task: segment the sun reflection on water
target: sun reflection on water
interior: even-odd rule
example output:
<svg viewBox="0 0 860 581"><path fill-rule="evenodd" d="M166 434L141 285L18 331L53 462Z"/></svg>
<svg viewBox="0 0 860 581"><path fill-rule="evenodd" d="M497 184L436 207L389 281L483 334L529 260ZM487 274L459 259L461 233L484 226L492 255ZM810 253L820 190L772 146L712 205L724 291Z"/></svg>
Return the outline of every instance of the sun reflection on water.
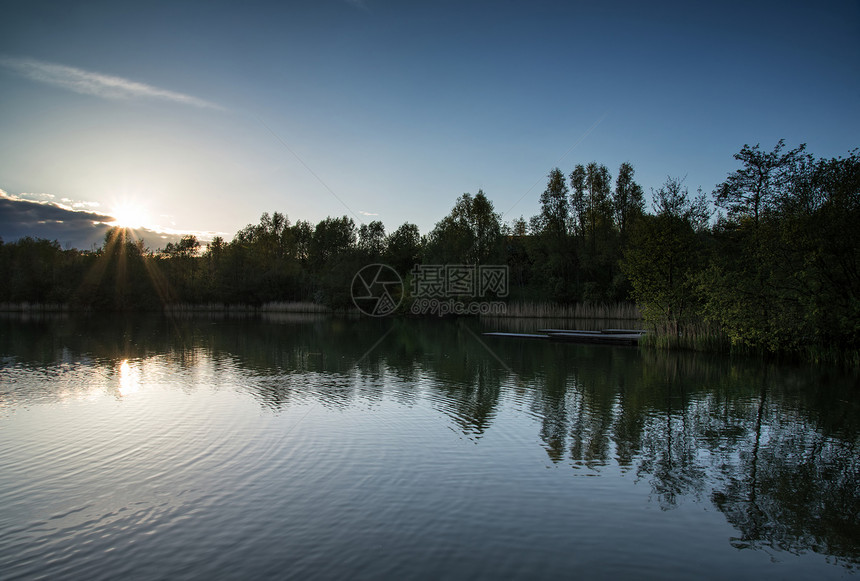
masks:
<svg viewBox="0 0 860 581"><path fill-rule="evenodd" d="M126 396L138 392L140 389L140 373L139 369L132 368L127 359L125 359L120 363L119 370L119 392L120 396Z"/></svg>

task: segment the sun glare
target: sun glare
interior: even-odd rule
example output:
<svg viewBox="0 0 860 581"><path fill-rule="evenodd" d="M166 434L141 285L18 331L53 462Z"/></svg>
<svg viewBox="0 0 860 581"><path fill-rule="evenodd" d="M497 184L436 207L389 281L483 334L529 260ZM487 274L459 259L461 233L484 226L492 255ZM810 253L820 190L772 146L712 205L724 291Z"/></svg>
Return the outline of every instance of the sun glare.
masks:
<svg viewBox="0 0 860 581"><path fill-rule="evenodd" d="M132 368L127 359L121 362L119 368L119 394L122 396L126 396L139 391L140 389L140 373L138 369Z"/></svg>
<svg viewBox="0 0 860 581"><path fill-rule="evenodd" d="M109 214L114 217L114 221L110 224L120 227L134 229L144 227L148 222L148 218L146 210L141 204L133 202L124 202L113 207Z"/></svg>

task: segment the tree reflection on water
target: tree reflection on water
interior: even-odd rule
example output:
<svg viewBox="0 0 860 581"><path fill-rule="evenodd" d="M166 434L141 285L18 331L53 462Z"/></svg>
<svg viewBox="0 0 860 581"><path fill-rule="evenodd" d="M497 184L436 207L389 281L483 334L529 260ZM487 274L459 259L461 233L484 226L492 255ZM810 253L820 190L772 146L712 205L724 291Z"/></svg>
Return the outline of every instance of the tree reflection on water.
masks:
<svg viewBox="0 0 860 581"><path fill-rule="evenodd" d="M386 395L406 403L428 397L467 437L478 440L492 427L503 401L515 401L539 421L538 436L551 462L598 473L613 465L650 486L652 500L668 511L683 502L710 502L738 532L730 541L736 548L824 554L850 570L860 566L860 456L858 452L858 379L856 373L687 353L641 352L636 349L476 338L477 321L455 321L338 319L291 315L278 318L139 318L119 320L96 317L51 317L23 322L17 317L0 318L0 348L4 364L43 368L65 361L117 366L123 360L161 357L182 369L205 359L235 368L252 377L251 393L266 408L278 410L309 397L323 406L344 407L358 399L377 400ZM11 388L0 394L6 405L36 397L51 397L49 383L42 394L22 393ZM316 378L310 393L308 377Z"/></svg>

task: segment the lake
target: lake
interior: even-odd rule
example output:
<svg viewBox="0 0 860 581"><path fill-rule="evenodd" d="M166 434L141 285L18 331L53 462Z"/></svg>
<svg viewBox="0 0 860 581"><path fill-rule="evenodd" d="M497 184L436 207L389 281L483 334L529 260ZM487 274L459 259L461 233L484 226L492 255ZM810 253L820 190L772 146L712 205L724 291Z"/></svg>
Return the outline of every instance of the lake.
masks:
<svg viewBox="0 0 860 581"><path fill-rule="evenodd" d="M857 374L816 367L708 355L484 337L482 331L539 329L536 321L361 319L292 315L260 317L197 316L187 318L7 315L0 322L0 579L556 579L560 578L715 579L817 579L855 577L860 563L860 389Z"/></svg>

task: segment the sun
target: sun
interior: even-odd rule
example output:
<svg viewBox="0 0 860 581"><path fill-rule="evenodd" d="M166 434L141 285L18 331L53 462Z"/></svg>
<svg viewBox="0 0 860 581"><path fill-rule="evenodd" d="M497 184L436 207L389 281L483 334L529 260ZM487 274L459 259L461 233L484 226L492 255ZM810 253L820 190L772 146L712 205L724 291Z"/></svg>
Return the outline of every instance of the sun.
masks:
<svg viewBox="0 0 860 581"><path fill-rule="evenodd" d="M146 208L139 202L126 201L118 204L112 207L110 214L115 220L110 224L116 226L123 228L135 229L143 227L149 222Z"/></svg>

